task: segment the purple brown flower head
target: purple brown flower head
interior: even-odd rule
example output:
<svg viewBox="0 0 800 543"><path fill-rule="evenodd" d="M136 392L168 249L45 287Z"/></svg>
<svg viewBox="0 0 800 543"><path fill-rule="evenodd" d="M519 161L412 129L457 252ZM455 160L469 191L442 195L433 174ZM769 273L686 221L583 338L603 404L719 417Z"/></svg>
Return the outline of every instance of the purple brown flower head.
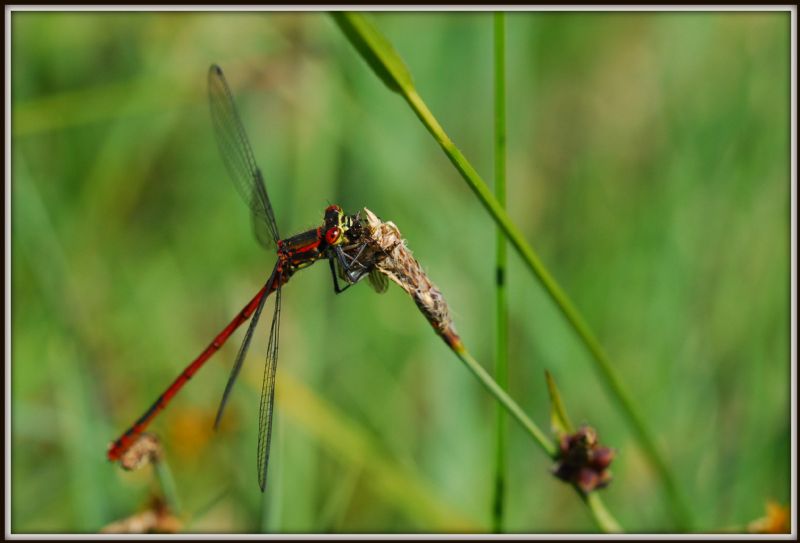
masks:
<svg viewBox="0 0 800 543"><path fill-rule="evenodd" d="M584 425L575 433L561 435L559 442L559 450L556 464L553 469L554 475L563 480L574 484L585 494L609 484L611 480L611 473L609 467L615 455L613 450L599 444L596 431L591 427Z"/></svg>

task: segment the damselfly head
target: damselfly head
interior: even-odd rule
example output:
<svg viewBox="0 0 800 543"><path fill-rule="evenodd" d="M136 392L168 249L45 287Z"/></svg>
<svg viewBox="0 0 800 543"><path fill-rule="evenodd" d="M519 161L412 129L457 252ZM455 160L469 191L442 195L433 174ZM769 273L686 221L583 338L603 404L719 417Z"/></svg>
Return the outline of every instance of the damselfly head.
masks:
<svg viewBox="0 0 800 543"><path fill-rule="evenodd" d="M333 246L341 243L343 239L343 235L346 229L345 216L342 208L337 205L330 205L325 209L324 226L324 236L327 244Z"/></svg>

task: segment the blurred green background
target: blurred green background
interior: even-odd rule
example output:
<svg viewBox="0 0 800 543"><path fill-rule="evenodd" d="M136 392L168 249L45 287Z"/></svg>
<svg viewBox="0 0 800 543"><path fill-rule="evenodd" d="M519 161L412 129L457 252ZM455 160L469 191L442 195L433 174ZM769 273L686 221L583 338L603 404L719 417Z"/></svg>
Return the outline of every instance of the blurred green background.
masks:
<svg viewBox="0 0 800 543"><path fill-rule="evenodd" d="M467 347L491 370L494 347L494 224L404 102L384 87L324 13L58 13L16 12L11 16L12 134L12 528L13 532L91 532L144 508L156 487L151 469L127 474L105 459L106 445L128 426L259 289L275 260L254 242L249 218L217 153L206 103L206 70L213 61L224 67L265 177L283 236L317 225L327 204L337 202L350 211L366 206L399 226L413 251L446 296ZM508 204L511 216L594 328L647 420L691 505L697 531L736 529L763 513L766 501L790 499L789 208L789 13L514 13L507 16ZM164 443L188 531L427 532L489 530L495 405L396 286L380 297L363 284L334 296L326 264L299 273L284 290L277 410L266 509L256 479L257 406L269 325L263 318L220 432L211 425L242 331L201 370L152 427ZM543 370L554 373L574 422L589 422L617 452L613 484L602 493L608 507L628 531L674 531L662 489L576 337L513 251L509 254L511 394L546 429L549 415ZM424 100L487 183L492 177L492 16L488 13L380 13L373 17L406 61ZM596 528L574 492L548 474L551 462L511 423L506 528L510 532L581 532Z"/></svg>

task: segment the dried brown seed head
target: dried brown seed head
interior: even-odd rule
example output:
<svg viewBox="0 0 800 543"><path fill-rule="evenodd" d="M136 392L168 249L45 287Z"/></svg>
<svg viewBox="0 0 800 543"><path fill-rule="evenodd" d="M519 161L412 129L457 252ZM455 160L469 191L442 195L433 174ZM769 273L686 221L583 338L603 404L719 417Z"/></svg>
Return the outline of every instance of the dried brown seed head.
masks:
<svg viewBox="0 0 800 543"><path fill-rule="evenodd" d="M449 308L441 292L431 281L411 252L396 225L391 222L383 222L373 213L365 207L364 232L361 241L366 244L365 254L361 257L398 285L412 297L420 310L436 331L450 346L460 345L460 340L456 332L450 315Z"/></svg>

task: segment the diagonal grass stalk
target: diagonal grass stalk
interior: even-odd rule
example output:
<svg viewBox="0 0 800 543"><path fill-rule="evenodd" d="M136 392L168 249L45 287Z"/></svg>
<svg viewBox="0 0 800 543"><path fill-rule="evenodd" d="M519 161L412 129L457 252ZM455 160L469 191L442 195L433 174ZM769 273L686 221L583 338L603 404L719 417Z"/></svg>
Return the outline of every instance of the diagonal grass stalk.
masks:
<svg viewBox="0 0 800 543"><path fill-rule="evenodd" d="M588 494L582 495L583 499L587 505L595 522L603 528L604 532L609 533L622 533L623 531L619 524L605 507L597 492L591 492Z"/></svg>
<svg viewBox="0 0 800 543"><path fill-rule="evenodd" d="M462 342L447 342L451 349L481 383L498 401L511 416L533 437L548 456L554 458L558 452L556 445L549 438L525 413L522 409L471 355Z"/></svg>
<svg viewBox="0 0 800 543"><path fill-rule="evenodd" d="M494 13L494 162L495 170L494 181L495 195L501 206L505 207L506 193L506 140L505 117L505 17L503 12ZM506 283L507 271L507 250L505 237L501 229L497 227L496 238L496 271L495 300L496 309L495 362L495 377L499 385L504 389L508 390L508 331L507 320L508 316ZM504 410L498 404L496 418L496 434L494 492L492 508L492 527L494 532L502 532L506 482L506 422Z"/></svg>
<svg viewBox="0 0 800 543"><path fill-rule="evenodd" d="M181 504L173 475L164 455L161 455L153 464L157 480L163 492L165 502L169 509L176 515L181 515Z"/></svg>
<svg viewBox="0 0 800 543"><path fill-rule="evenodd" d="M521 408L491 377L481 365L471 355L461 342L454 344L448 344L461 361L483 385L518 422L528 431L551 458L555 458L558 450L553 443L524 412ZM584 494L576 488L577 492L589 509L592 518L600 530L606 533L619 533L623 531L619 524L605 507L599 495L595 492Z"/></svg>
<svg viewBox="0 0 800 543"><path fill-rule="evenodd" d="M691 526L690 512L680 491L641 414L633 402L630 394L614 370L609 357L581 314L541 261L538 255L528 243L481 177L452 141L417 92L408 69L389 41L381 34L379 30L360 14L345 12L336 12L331 15L343 33L377 75L389 88L403 97L499 227L534 275L540 282L589 352L603 383L624 415L665 488L673 517L680 528L687 529Z"/></svg>

